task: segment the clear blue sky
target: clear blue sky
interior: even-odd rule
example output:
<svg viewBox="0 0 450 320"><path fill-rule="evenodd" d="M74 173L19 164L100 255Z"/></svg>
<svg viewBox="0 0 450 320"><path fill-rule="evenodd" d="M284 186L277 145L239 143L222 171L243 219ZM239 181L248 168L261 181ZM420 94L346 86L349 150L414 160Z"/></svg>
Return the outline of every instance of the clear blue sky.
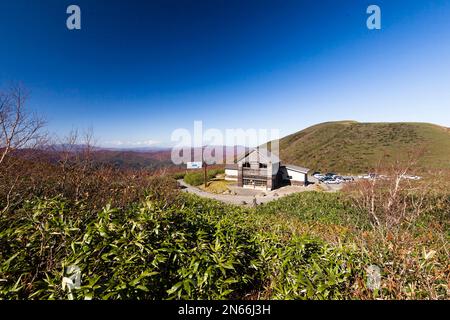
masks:
<svg viewBox="0 0 450 320"><path fill-rule="evenodd" d="M46 1L4 0L0 2L0 87L12 81L22 81L32 92L30 106L48 118L49 131L62 135L75 128L93 127L95 134L104 146L118 140L130 145L145 141L169 142L171 132L178 127L192 129L194 120L203 120L205 128L279 128L283 136L319 122L349 119L361 121L415 121L430 122L450 127L450 1L352 1L178 0L145 1L61 0ZM66 27L66 7L71 4L80 5L82 13L82 31L69 31ZM366 7L371 4L380 5L382 12L382 30L371 31L366 28Z"/></svg>

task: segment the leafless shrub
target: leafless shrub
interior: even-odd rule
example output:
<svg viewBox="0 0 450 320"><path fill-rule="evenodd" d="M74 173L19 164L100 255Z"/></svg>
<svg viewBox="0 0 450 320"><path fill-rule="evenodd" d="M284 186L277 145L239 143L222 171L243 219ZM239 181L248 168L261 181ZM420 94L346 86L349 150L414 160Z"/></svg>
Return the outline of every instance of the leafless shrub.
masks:
<svg viewBox="0 0 450 320"><path fill-rule="evenodd" d="M93 152L95 150L93 130L89 129L81 135L79 134L78 130L72 130L67 136L53 144L51 148L52 152L56 155L61 175L61 179L57 183L60 189L65 193L70 189L75 193L71 196L76 200L83 198L84 187L89 179L87 178L94 173Z"/></svg>
<svg viewBox="0 0 450 320"><path fill-rule="evenodd" d="M420 180L411 179L411 176L415 176L418 170L416 166L419 158L424 152L417 152L409 156L407 160L400 161L400 160L387 164L382 159L378 164L377 168L374 168L371 179L361 179L347 188L353 200L360 213L369 215L370 221L374 227L386 230L390 230L405 223L412 223L425 212L429 209L429 201L426 200L431 196L435 186L439 183L437 179L431 179L430 174L420 171Z"/></svg>
<svg viewBox="0 0 450 320"><path fill-rule="evenodd" d="M77 130L73 130L66 137L49 141L48 136L44 131L45 122L26 108L28 93L22 85L15 85L6 90L0 91L0 214L3 214L13 207L17 207L25 200L35 197L47 197L62 196L71 201L82 201L87 205L93 208L98 208L110 203L116 206L125 206L144 197L152 188L151 195L157 198L167 198L169 202L173 194L174 187L171 181L166 181L160 177L164 172L160 174L143 170L132 170L120 169L100 164L95 161L95 141L92 128L81 134Z"/></svg>
<svg viewBox="0 0 450 320"><path fill-rule="evenodd" d="M4 199L0 199L0 213L4 213L16 200L17 194L17 188L20 184L22 180L27 178L26 174L20 167L21 163L27 158L33 158L35 154L34 150L38 149L44 145L48 136L44 131L45 121L41 118L26 108L26 103L29 95L27 90L21 84L16 84L5 90L0 90L0 191L0 195ZM18 153L22 153L20 157L14 155Z"/></svg>
<svg viewBox="0 0 450 320"><path fill-rule="evenodd" d="M46 139L46 135L42 130L45 124L44 120L26 109L26 102L29 95L26 89L21 85L14 85L8 89L0 92L0 165L2 165L9 154L14 151L23 148L33 149L38 146L42 145L42 141Z"/></svg>
<svg viewBox="0 0 450 320"><path fill-rule="evenodd" d="M445 170L428 170L417 166L418 161L425 152L419 151L410 155L407 159L402 161L388 162L382 159L373 171L374 179L362 179L344 188L360 215L370 218L372 230L362 232L356 240L365 250L373 263L381 267L383 271L382 286L378 298L389 299L420 299L427 297L434 299L441 299L449 296L448 258L448 227L450 215L450 193L449 172ZM416 175L422 178L415 180L410 177Z"/></svg>

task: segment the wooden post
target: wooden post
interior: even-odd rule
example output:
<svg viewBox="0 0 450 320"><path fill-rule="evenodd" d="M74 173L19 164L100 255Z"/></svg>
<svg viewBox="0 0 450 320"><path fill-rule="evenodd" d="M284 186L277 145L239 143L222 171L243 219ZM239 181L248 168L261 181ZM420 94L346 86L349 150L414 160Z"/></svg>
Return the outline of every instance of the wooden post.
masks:
<svg viewBox="0 0 450 320"><path fill-rule="evenodd" d="M204 158L204 149L202 146L202 161L204 168L204 187L207 188L207 164Z"/></svg>
<svg viewBox="0 0 450 320"><path fill-rule="evenodd" d="M207 165L205 160L204 165L204 179L205 189L207 186Z"/></svg>

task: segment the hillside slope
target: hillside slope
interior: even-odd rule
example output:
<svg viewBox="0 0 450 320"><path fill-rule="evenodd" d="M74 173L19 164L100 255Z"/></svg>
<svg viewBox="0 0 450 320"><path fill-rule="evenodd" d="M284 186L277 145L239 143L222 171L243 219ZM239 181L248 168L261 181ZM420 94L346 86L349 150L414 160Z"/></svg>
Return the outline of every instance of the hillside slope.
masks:
<svg viewBox="0 0 450 320"><path fill-rule="evenodd" d="M283 162L308 167L315 170L324 171L334 171L342 173L353 173L366 172L377 165L380 159L386 154L386 159L407 159L409 153L419 150L424 147L425 153L420 159L418 165L422 167L450 169L450 129L432 124L424 123L361 123L353 121L340 121L338 122L329 122L318 124L280 139L280 155Z"/></svg>

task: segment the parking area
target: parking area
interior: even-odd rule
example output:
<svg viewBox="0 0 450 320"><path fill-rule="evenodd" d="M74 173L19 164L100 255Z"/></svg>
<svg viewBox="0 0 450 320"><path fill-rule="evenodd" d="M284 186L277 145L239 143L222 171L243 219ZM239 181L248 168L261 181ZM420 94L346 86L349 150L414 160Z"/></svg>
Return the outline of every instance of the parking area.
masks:
<svg viewBox="0 0 450 320"><path fill-rule="evenodd" d="M310 180L315 183L322 184L332 187L333 186L339 186L343 184L355 181L358 178L354 176L344 176L334 173L327 173L323 174L319 172L314 172Z"/></svg>
<svg viewBox="0 0 450 320"><path fill-rule="evenodd" d="M354 176L344 176L334 173L327 173L323 174L319 172L314 172L310 178L310 182L316 183L320 185L324 185L330 189L339 190L344 184L353 182L359 180L388 180L392 178L390 176L386 175L371 173ZM404 175L399 176L400 179L413 180L421 180L422 177L415 175L402 174Z"/></svg>

